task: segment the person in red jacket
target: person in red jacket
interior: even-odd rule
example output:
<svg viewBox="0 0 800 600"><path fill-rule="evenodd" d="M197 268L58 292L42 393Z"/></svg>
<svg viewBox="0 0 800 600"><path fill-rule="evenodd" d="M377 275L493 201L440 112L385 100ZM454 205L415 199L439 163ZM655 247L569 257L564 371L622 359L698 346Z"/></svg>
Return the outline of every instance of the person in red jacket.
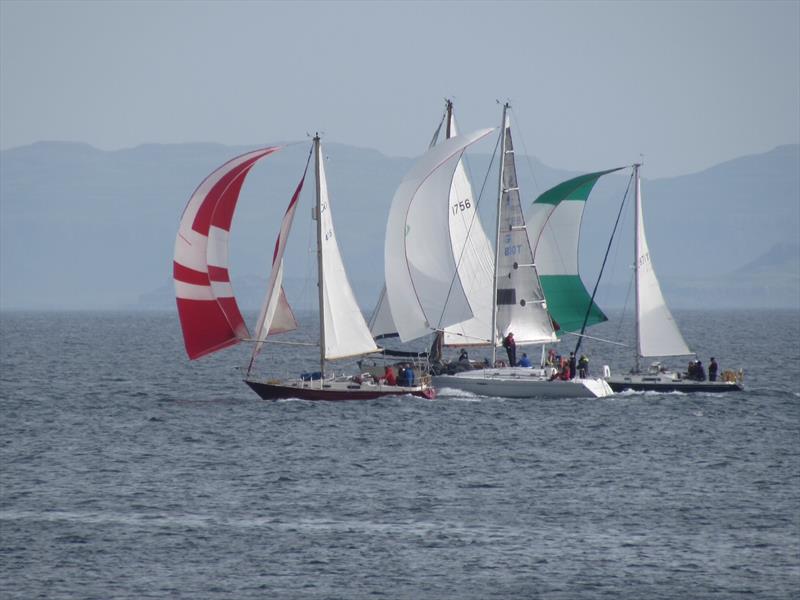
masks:
<svg viewBox="0 0 800 600"><path fill-rule="evenodd" d="M384 378L387 385L393 385L391 386L397 385L396 377L393 370L391 366L386 366L385 369Z"/></svg>

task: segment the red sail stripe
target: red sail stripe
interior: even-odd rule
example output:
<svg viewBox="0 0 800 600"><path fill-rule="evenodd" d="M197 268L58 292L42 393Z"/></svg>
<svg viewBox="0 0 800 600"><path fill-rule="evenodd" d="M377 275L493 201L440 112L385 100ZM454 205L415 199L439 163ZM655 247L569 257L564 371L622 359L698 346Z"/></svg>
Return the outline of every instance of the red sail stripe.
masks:
<svg viewBox="0 0 800 600"><path fill-rule="evenodd" d="M285 212L284 218L284 222L282 222L282 227L276 240L274 249L272 265L274 265L277 257L281 241L288 232L284 232L283 229L286 225L285 220L287 215L290 213L297 202L305 180L305 173L304 173L295 191Z"/></svg>
<svg viewBox="0 0 800 600"><path fill-rule="evenodd" d="M230 281L229 272L227 268L219 267L211 265L208 265L208 277L212 282L229 283Z"/></svg>
<svg viewBox="0 0 800 600"><path fill-rule="evenodd" d="M238 343L239 339L231 329L217 302L212 300L189 300L176 298L177 306L184 337L185 348L189 358L193 360Z"/></svg>
<svg viewBox="0 0 800 600"><path fill-rule="evenodd" d="M234 206L237 199L243 177L252 165L261 156L257 156L246 161L240 165L238 165L221 177L219 181L212 187L207 194L198 210L191 228L203 235L208 235L213 215L222 197L231 185L234 185L236 194L233 198ZM238 181L238 185L234 184ZM225 229L229 230L229 226Z"/></svg>
<svg viewBox="0 0 800 600"><path fill-rule="evenodd" d="M173 262L173 273L174 279L183 283L205 286L210 285L209 274L192 269L174 261Z"/></svg>

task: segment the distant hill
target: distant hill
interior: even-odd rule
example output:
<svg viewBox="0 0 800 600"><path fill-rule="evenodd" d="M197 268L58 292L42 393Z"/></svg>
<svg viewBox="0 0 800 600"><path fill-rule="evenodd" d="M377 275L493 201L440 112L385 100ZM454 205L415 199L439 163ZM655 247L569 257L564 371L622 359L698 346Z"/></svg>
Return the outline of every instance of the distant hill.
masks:
<svg viewBox="0 0 800 600"><path fill-rule="evenodd" d="M207 174L230 158L252 148L210 144L146 145L110 153L79 143L44 142L0 152L0 308L116 308L172 306L171 265L174 240L180 215L191 193ZM793 145L723 163L698 174L642 182L650 250L669 303L696 305L702 289L711 294L708 304L721 306L711 292L725 289L724 300L734 305L795 306L799 288L797 262L774 258L800 243L800 146ZM387 157L373 150L328 143L325 147L335 226L353 287L364 308L374 305L383 277L383 240L388 207L397 185L412 163L412 159ZM231 242L231 263L234 286L246 307L259 306L278 223L305 164L309 143L295 144L258 164L247 180L237 210ZM630 172L601 179L586 209L581 246L582 273L589 286L596 275ZM287 291L299 294L308 289L314 266L309 197L303 197L287 253ZM624 222L604 279L606 305L621 305L629 276L631 219ZM534 158L517 155L520 184L527 204L545 189L575 174L545 166ZM491 224L497 176L485 177L490 156L478 153L467 158L476 196L486 181L480 213ZM782 284L764 295L765 278Z"/></svg>

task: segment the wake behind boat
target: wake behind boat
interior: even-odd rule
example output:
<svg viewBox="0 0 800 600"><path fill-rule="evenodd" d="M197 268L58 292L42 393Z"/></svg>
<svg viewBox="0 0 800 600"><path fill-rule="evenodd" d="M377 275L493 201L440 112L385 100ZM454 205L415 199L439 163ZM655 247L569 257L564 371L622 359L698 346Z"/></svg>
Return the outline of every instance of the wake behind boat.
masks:
<svg viewBox="0 0 800 600"><path fill-rule="evenodd" d="M187 353L190 359L196 359L247 340L255 342L244 382L264 399L296 398L310 400L359 400L408 394L432 399L436 394L427 376L409 377L397 383L363 374L335 377L326 371L326 361L354 357L379 352L358 306L346 275L335 234L319 136L315 136L303 174L284 215L274 250L268 290L258 320L255 336L250 337L234 296L228 272L228 238L235 208L244 179L256 162L278 151L281 147L271 147L251 152L231 160L208 176L191 197L182 217L175 245L174 274L177 305ZM253 373L254 364L267 338L296 329L298 324L282 288L284 251L312 154L315 163L316 204L313 217L317 223L317 250L320 330L319 337L320 362L318 372L283 380L258 378Z"/></svg>

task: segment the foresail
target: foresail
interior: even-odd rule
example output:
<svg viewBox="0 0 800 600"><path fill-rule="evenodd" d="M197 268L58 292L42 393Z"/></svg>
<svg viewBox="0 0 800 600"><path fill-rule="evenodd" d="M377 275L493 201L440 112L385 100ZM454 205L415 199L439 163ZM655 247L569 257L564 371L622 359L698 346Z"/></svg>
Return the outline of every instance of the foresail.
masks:
<svg viewBox="0 0 800 600"><path fill-rule="evenodd" d="M448 230L453 254L458 270L458 275L473 315L444 329L444 344L452 346L483 345L491 343L492 303L492 291L494 263L492 248L479 218L471 184L466 171L463 160L459 160L454 172L450 189ZM449 110L450 116L447 132L447 137L454 137L458 134L452 110Z"/></svg>
<svg viewBox="0 0 800 600"><path fill-rule="evenodd" d="M241 188L248 172L258 160L280 149L280 147L269 147L248 153L233 159L211 173L194 192L183 213L175 243L173 269L176 301L187 353L190 359L195 359L237 343L240 339L248 337L247 329L238 307L231 287L228 266L228 237L234 212Z"/></svg>
<svg viewBox="0 0 800 600"><path fill-rule="evenodd" d="M512 331L517 344L543 343L557 340L533 259L531 245L522 210L517 179L513 145L509 120L507 115L504 130L503 177L499 202L499 253L497 265L497 335L496 342Z"/></svg>
<svg viewBox="0 0 800 600"><path fill-rule="evenodd" d="M645 232L641 201L641 186L637 176L636 187L636 195L637 221L636 225L637 247L637 266L636 270L638 295L637 310L639 333L639 354L644 357L657 356L675 356L692 354L670 312L663 297L656 275L651 262Z"/></svg>
<svg viewBox="0 0 800 600"><path fill-rule="evenodd" d="M320 203L320 210L316 218L320 219L321 231L320 247L323 276L321 280L324 316L324 359L343 358L378 351L350 286L342 260L335 233L321 148L318 147L319 156L318 168Z"/></svg>
<svg viewBox="0 0 800 600"><path fill-rule="evenodd" d="M583 175L565 181L542 193L533 203L527 217L528 232L533 245L534 259L545 295L549 312L562 331L580 331L588 314L586 325L590 326L607 320L606 316L592 300L580 277L578 252L581 226L586 201L599 177L620 169L612 169Z"/></svg>
<svg viewBox="0 0 800 600"><path fill-rule="evenodd" d="M454 137L433 147L417 161L396 190L391 206L387 226L385 246L385 264L387 296L393 319L402 342L412 340L472 317L472 312L458 273L449 236L444 234L449 228L449 204L451 184L460 159L465 149L491 133L493 129L486 129L467 135Z"/></svg>
<svg viewBox="0 0 800 600"><path fill-rule="evenodd" d="M278 236L276 240L273 254L272 265L266 296L259 314L255 332L256 343L254 345L249 368L252 368L253 363L267 337L274 334L287 332L297 328L297 323L285 296L282 286L284 261L283 257L296 210L300 194L303 187L308 166L308 162L304 173L293 194L283 218Z"/></svg>

